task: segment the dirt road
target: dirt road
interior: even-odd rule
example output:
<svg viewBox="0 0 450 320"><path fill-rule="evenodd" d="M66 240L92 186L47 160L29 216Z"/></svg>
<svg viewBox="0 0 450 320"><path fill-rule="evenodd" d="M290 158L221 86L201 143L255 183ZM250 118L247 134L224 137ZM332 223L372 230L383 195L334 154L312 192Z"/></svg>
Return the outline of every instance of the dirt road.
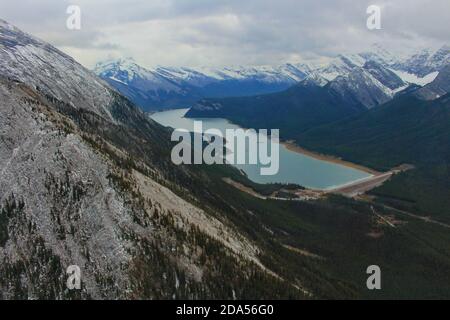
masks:
<svg viewBox="0 0 450 320"><path fill-rule="evenodd" d="M387 180L396 172L394 171L391 171L377 175L372 176L362 180L358 181L333 189L327 191L327 193L334 193L343 195L349 197L354 197L364 193L383 184Z"/></svg>

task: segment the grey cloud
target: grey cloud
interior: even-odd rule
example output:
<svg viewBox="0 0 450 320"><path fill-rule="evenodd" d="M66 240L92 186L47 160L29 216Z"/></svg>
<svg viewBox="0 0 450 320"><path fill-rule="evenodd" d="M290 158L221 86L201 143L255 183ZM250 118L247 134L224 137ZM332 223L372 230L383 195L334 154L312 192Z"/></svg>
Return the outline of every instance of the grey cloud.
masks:
<svg viewBox="0 0 450 320"><path fill-rule="evenodd" d="M363 50L375 41L392 48L413 45L426 45L448 42L450 26L448 15L450 4L449 0L364 0L360 1L348 0L185 0L79 0L75 2L82 7L83 29L77 32L70 32L65 28L66 6L73 1L49 0L32 1L28 0L7 1L0 0L0 12L3 18L62 48L71 48L77 59L87 65L111 53L135 56L142 63L148 65L161 64L186 65L209 64L217 65L232 64L276 64L288 59L331 57L339 53ZM372 3L382 6L382 30L369 31L366 27L366 7Z"/></svg>

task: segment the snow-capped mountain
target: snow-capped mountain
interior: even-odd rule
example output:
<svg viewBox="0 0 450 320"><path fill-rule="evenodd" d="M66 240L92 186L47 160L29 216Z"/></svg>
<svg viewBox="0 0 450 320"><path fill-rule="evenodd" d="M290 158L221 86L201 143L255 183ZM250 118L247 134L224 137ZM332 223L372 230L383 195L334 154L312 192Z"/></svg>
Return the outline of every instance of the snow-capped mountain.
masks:
<svg viewBox="0 0 450 320"><path fill-rule="evenodd" d="M178 91L179 89L177 85L173 83L157 72L146 69L136 64L132 58L124 58L126 59L121 59L99 63L94 70L94 72L104 78L108 79L127 85L131 85L136 88L143 90L147 90L150 88L168 91Z"/></svg>
<svg viewBox="0 0 450 320"><path fill-rule="evenodd" d="M303 64L286 64L275 67L267 66L224 68L201 68L195 69L191 68L159 67L152 69L143 68L131 59L122 59L100 63L94 69L95 73L104 79L134 102L147 110L187 106L194 103L202 98L220 98L236 96L247 96L271 93L284 90L304 80L315 85L323 86L339 77L341 82L346 79L357 70L363 69L366 62L364 58L358 55L340 55L325 67ZM387 81L386 87L381 90L387 92L405 85L396 75L382 66L373 64L366 77L364 82L375 81L374 88ZM371 76L374 71L375 67L378 73Z"/></svg>
<svg viewBox="0 0 450 320"><path fill-rule="evenodd" d="M387 66L403 80L408 83L424 86L435 80L439 73L441 71L450 64L450 46L444 45L437 50L425 49L406 58L405 58Z"/></svg>
<svg viewBox="0 0 450 320"><path fill-rule="evenodd" d="M420 52L413 55L404 61L392 66L394 69L404 71L422 78L434 72L438 72L447 65L450 64L450 45L444 45L437 50L425 49Z"/></svg>
<svg viewBox="0 0 450 320"><path fill-rule="evenodd" d="M364 59L361 55L340 55L331 61L327 66L313 70L307 79L312 83L316 85L323 86L327 84L338 94L351 103L359 103L368 108L381 104L389 100L399 91L406 88L409 84L404 81L395 73L378 61L383 61L382 59L368 60ZM306 79L300 83L302 84L306 83Z"/></svg>
<svg viewBox="0 0 450 320"><path fill-rule="evenodd" d="M345 80L350 82L344 85L348 88L371 88L375 90L371 99L364 98L364 105L371 108L376 101L383 102L391 98L410 84L423 86L433 81L443 67L449 63L449 46L443 46L437 51L428 50L410 55L394 55L380 45L376 44L367 51L356 54L341 54L325 65L320 65L299 63L295 64L288 63L278 66L258 66L213 68L159 67L148 69L140 66L130 58L99 63L93 71L145 110L152 110L190 106L203 98L218 98L248 96L272 93L284 90L300 82L322 86L337 79L340 86ZM357 78L362 82L358 87ZM367 92L360 95L365 97Z"/></svg>
<svg viewBox="0 0 450 320"><path fill-rule="evenodd" d="M257 80L264 83L295 83L305 79L308 75L312 73L315 67L307 64L301 63L295 64L287 63L279 66L251 66L247 67L243 66L236 67L210 68L203 67L196 70L192 69L181 68L181 69L188 70L193 73L200 73L214 81L240 80L245 81Z"/></svg>
<svg viewBox="0 0 450 320"><path fill-rule="evenodd" d="M0 19L0 35L2 42L0 46L0 74L7 77L29 84L53 96L70 104L81 106L95 112L111 118L110 113L105 107L110 104L112 97L109 89L96 75L79 64L70 57L48 44L23 32Z"/></svg>
<svg viewBox="0 0 450 320"><path fill-rule="evenodd" d="M140 66L131 58L126 58L98 63L95 68L94 72L125 96L145 110L149 110L178 107L183 104L189 104L201 98L193 86L189 84L190 78L183 80L183 77L187 77L186 72L168 69L149 70Z"/></svg>
<svg viewBox="0 0 450 320"><path fill-rule="evenodd" d="M397 58L378 47L374 52L354 55L339 55L324 67L312 68L306 78L288 90L270 95L263 95L238 99L205 99L200 101L187 113L187 117L223 117L240 124L245 127L282 127L289 132L293 132L328 122L331 122L372 109L393 99L397 94L401 95L413 92L420 98L426 100L433 100L442 96L450 91L449 72L450 65L447 58L446 46L427 57L419 56L406 59L402 57ZM425 64L431 73L410 73L418 71L420 66ZM414 70L406 69L401 61L406 61L418 68Z"/></svg>
<svg viewBox="0 0 450 320"><path fill-rule="evenodd" d="M323 81L315 83L319 85L325 85L324 78L334 86L345 86L347 90L353 91L355 95L361 97L361 102L367 107L371 107L379 103L390 99L398 92L406 89L408 85L413 85L426 86L435 80L438 75L446 66L450 65L450 46L445 45L434 51L429 49L407 55L395 55L384 48L379 44L375 44L367 51L356 54L343 54L338 56L325 66L313 68L310 72L309 78L313 74ZM371 99L367 98L368 92ZM371 93L366 90L372 91Z"/></svg>
<svg viewBox="0 0 450 320"><path fill-rule="evenodd" d="M340 76L330 82L330 89L336 92L341 96L343 100L347 101L352 104L357 104L359 103L369 109L386 102L392 98L393 92L382 83L375 78L373 76L369 71L362 68L355 69L346 76Z"/></svg>
<svg viewBox="0 0 450 320"><path fill-rule="evenodd" d="M417 91L417 96L425 100L434 100L439 98L450 92L450 65L448 65L442 69L437 76L434 81L426 85Z"/></svg>
<svg viewBox="0 0 450 320"><path fill-rule="evenodd" d="M211 97L243 96L269 93L284 90L307 77L313 71L310 66L303 64L287 64L275 67L270 66L211 68L160 67L149 69L139 66L134 60L128 58L98 63L93 71L138 105L147 110L159 109L188 106L202 98Z"/></svg>
<svg viewBox="0 0 450 320"><path fill-rule="evenodd" d="M397 90L400 88L404 87L407 83L399 77L396 73L389 69L385 67L381 64L373 60L369 60L364 64L363 69L367 70L367 72L382 84L391 90Z"/></svg>
<svg viewBox="0 0 450 320"><path fill-rule="evenodd" d="M329 81L333 80L340 76L346 76L350 74L355 68L364 66L365 59L358 55L340 55L334 59L327 65L323 67L319 67L314 70L316 72L321 76Z"/></svg>
<svg viewBox="0 0 450 320"><path fill-rule="evenodd" d="M396 55L383 48L380 44L375 44L367 51L361 53L340 55L324 67L320 67L313 70L330 81L339 76L346 76L357 67L361 67L368 62L377 64L389 70L394 73L406 83L415 84L423 86L433 81L441 70L450 63L450 46L445 45L434 51L430 49L426 49L407 55ZM393 86L399 83L392 83L388 87L395 89Z"/></svg>
<svg viewBox="0 0 450 320"><path fill-rule="evenodd" d="M310 85L314 86L318 86L322 87L326 85L329 81L318 73L314 71L310 71L312 72L307 76L303 80L298 83L301 85L306 86L310 86Z"/></svg>
<svg viewBox="0 0 450 320"><path fill-rule="evenodd" d="M370 49L361 53L358 54L367 61L374 61L384 66L391 66L396 64L405 59L405 56L397 56L385 49L381 44L375 43L376 44L372 45Z"/></svg>

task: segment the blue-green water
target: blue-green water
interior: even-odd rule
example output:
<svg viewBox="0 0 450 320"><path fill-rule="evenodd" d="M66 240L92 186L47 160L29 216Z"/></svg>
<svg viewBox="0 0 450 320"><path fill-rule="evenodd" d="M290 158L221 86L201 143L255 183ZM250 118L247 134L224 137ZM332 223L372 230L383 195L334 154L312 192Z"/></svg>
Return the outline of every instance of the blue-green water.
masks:
<svg viewBox="0 0 450 320"><path fill-rule="evenodd" d="M293 183L310 188L326 190L372 176L365 172L356 169L333 163L313 158L287 149L284 145L279 144L279 170L277 174L273 175L260 175L260 165L233 165L236 167L243 170L247 175L249 179L258 183ZM194 120L202 120L203 130L211 128L216 128L224 132L225 129L235 129L240 127L233 124L224 119L212 118L192 119L183 117L188 109L178 109L155 113L150 117L160 124L177 129L185 129L193 132L194 124Z"/></svg>

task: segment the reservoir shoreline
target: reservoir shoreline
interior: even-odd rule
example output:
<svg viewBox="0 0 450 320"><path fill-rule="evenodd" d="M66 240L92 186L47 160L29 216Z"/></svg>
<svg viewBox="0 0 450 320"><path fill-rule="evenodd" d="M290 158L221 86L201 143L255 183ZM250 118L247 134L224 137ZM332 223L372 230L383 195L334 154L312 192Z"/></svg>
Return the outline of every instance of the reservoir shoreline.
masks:
<svg viewBox="0 0 450 320"><path fill-rule="evenodd" d="M341 165L345 167L354 169L365 172L372 175L377 176L383 174L383 172L377 171L368 167L344 160L335 156L331 155L322 154L314 151L308 150L295 143L295 141L291 140L280 140L279 144L284 146L286 149L315 159L331 163ZM234 123L228 119L224 118L220 118L233 125L238 126L246 130L252 128L247 128L239 124ZM194 118L200 120L203 118ZM186 118L189 119L194 119L192 118Z"/></svg>
<svg viewBox="0 0 450 320"><path fill-rule="evenodd" d="M302 148L294 144L293 141L285 141L281 140L278 142L280 146L279 170L275 175L267 176L263 176L259 174L260 165L251 165L247 164L233 165L238 169L244 171L248 178L252 181L259 184L274 183L291 183L300 185L311 190L321 190L326 191L332 188L344 186L381 174L375 170L330 156L322 155ZM193 130L194 121L203 121L203 129L214 128L221 130L244 128L224 118L186 118L184 116L188 109L177 109L153 113L150 117L165 126L176 128L182 128L191 131Z"/></svg>
<svg viewBox="0 0 450 320"><path fill-rule="evenodd" d="M342 159L331 155L322 154L317 152L311 151L304 148L295 143L291 140L286 141L280 141L280 144L284 145L288 150L299 153L312 158L336 164L362 171L376 176L382 174L382 172L377 171L373 169L348 161Z"/></svg>

